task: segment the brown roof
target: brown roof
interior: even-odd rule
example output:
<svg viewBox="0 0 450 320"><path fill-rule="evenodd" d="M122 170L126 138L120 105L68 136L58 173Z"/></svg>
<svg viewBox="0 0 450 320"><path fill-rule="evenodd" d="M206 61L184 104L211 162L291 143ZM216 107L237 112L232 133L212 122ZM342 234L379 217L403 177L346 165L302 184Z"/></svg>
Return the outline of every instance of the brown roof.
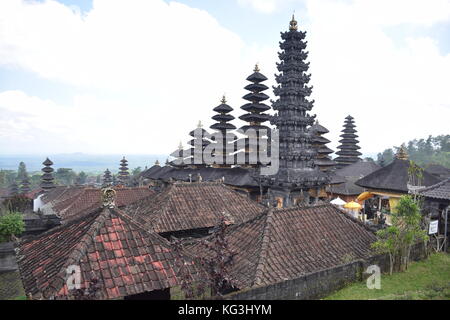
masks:
<svg viewBox="0 0 450 320"><path fill-rule="evenodd" d="M62 188L57 188L43 196L43 201L47 203L47 208L42 210L45 212L50 211L61 217L64 222L84 214L89 213L101 207L101 189L88 187L66 187ZM155 192L146 187L134 187L132 188L115 188L116 192L116 197L115 202L116 206L120 208L137 201L155 194Z"/></svg>
<svg viewBox="0 0 450 320"><path fill-rule="evenodd" d="M267 285L289 279L293 279L305 274L340 265L352 260L365 258L371 255L370 244L376 240L376 236L363 225L335 207L329 204L312 207L270 210L252 220L240 225L231 227L227 231L227 239L231 250L237 253L234 262L231 273L232 283L241 289L248 288L254 286ZM193 255L209 254L199 242L186 246L186 251Z"/></svg>
<svg viewBox="0 0 450 320"><path fill-rule="evenodd" d="M209 228L215 226L223 215L224 212L234 219L234 223L238 224L250 220L264 211L265 207L219 182L208 182L192 183L176 182L153 197L148 197L132 204L128 206L124 209L128 214L144 225L148 226L151 230L161 233L205 228Z"/></svg>
<svg viewBox="0 0 450 320"><path fill-rule="evenodd" d="M177 256L165 239L154 233L147 232L124 213L117 209L102 209L53 229L41 235L27 240L23 240L19 243L17 259L25 291L37 299L66 299L69 295L66 279L67 268L72 265L80 266L82 290L86 287L93 278L98 279L98 290L96 298L103 299L113 299L135 294L176 286L179 282L175 271L178 265Z"/></svg>

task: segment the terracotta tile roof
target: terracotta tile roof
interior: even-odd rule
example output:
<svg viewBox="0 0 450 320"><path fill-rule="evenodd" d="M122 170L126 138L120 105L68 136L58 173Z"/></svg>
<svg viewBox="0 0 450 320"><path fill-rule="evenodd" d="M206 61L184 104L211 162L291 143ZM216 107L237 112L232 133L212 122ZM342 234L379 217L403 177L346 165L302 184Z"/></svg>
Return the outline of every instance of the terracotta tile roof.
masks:
<svg viewBox="0 0 450 320"><path fill-rule="evenodd" d="M429 198L434 198L439 199L450 200L450 178L447 178L447 179L441 182L434 185L428 187L419 191L419 194Z"/></svg>
<svg viewBox="0 0 450 320"><path fill-rule="evenodd" d="M230 227L227 231L227 238L230 247L236 254L231 273L232 282L241 289L262 285L267 285L289 279L297 278L302 275L346 263L348 259L353 260L369 257L372 253L370 247L371 243L376 241L376 236L363 225L335 207L329 204L312 207L284 209L267 211L258 217L241 225ZM185 250L193 255L199 255L209 254L199 242L186 246Z"/></svg>
<svg viewBox="0 0 450 320"><path fill-rule="evenodd" d="M41 211L48 213L53 213L62 218L63 222L70 220L84 214L89 213L101 207L101 189L97 188L83 187L67 187L63 188L57 188L45 195L44 194L43 200L46 205ZM135 187L133 188L115 188L116 192L116 206L120 208L137 201L155 194L155 192L146 187Z"/></svg>
<svg viewBox="0 0 450 320"><path fill-rule="evenodd" d="M23 240L19 243L17 257L19 268L26 293L37 299L67 299L69 294L66 282L66 271L68 266L75 265L80 266L82 288L86 287L91 279L95 278L99 280L99 289L96 298L103 299L113 299L135 294L172 287L179 283L176 273L178 263L177 256L173 251L168 241L156 234L146 231L123 212L117 209L101 209L86 216L73 220L67 224L50 230L42 235L27 240Z"/></svg>
<svg viewBox="0 0 450 320"><path fill-rule="evenodd" d="M265 207L250 199L246 196L237 192L221 183L215 182L185 183L181 182L176 182L153 197L148 197L124 208L127 213L135 219L155 232L162 233L213 227L217 224L224 212L229 215L234 219L234 223L238 224L250 220L264 211Z"/></svg>

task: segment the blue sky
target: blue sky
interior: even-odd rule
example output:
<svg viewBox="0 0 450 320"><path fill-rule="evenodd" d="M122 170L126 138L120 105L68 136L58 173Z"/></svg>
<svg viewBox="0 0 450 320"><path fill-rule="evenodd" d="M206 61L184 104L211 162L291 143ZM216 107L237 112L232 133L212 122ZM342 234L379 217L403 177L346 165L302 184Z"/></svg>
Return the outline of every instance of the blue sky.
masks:
<svg viewBox="0 0 450 320"><path fill-rule="evenodd" d="M269 79L267 85L273 85L280 30L285 31L294 10L301 29L306 30L313 85L314 113L329 130L330 147L336 149L344 118L349 114L355 117L363 154L370 154L415 138L449 133L446 119L450 118L450 96L447 89L450 76L450 0L421 1L417 0L349 0L343 1L321 0L182 0L173 2L160 0L63 0L32 1L6 0L0 2L0 25L8 26L0 31L0 154L85 152L90 153L169 153L180 143L189 140L187 135L201 119L207 128L211 123L212 110L224 93L235 110L233 114L237 119L242 113L245 79L257 62Z"/></svg>

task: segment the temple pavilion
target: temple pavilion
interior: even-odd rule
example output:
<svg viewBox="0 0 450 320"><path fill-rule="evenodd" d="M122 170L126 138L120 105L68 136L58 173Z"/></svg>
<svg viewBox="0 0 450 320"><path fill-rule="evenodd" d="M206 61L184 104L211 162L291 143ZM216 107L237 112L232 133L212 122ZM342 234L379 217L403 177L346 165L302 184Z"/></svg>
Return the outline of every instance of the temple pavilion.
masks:
<svg viewBox="0 0 450 320"><path fill-rule="evenodd" d="M400 197L404 195L418 192L421 189L438 183L442 181L408 160L408 155L403 144L398 151L393 162L386 166L354 182L358 186L362 187L366 190L358 196L357 200L362 201L373 198L377 200L375 204L379 211L387 213L394 212L395 208Z"/></svg>

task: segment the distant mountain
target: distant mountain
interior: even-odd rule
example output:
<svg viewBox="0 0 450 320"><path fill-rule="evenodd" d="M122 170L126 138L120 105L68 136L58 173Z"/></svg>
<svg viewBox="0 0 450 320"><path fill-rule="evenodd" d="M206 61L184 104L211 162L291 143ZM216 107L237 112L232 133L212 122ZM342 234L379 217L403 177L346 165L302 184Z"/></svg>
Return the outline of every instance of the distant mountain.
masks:
<svg viewBox="0 0 450 320"><path fill-rule="evenodd" d="M104 155L98 155L79 153L72 153L70 154L60 154L48 155L48 156L54 163L54 168L71 168L77 172L82 171L94 173L99 172L103 172L107 168L113 172L117 172L119 167L119 163L124 155L116 155L112 154ZM0 169L9 170L17 170L18 166L21 161L25 162L27 169L29 172L41 170L43 162L47 156L47 155L0 155ZM168 156L164 155L149 154L147 155L143 154L141 155L125 155L130 169L138 167L145 168L145 166L151 167L155 162L157 160L163 164Z"/></svg>

